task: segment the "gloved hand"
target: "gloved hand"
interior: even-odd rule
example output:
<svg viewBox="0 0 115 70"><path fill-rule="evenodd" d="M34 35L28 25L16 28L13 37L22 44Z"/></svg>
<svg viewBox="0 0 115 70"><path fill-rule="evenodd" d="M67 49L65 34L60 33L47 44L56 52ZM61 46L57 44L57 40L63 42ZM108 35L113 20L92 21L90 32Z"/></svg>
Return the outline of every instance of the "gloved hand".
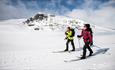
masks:
<svg viewBox="0 0 115 70"><path fill-rule="evenodd" d="M79 38L81 38L81 36L79 35L76 36Z"/></svg>
<svg viewBox="0 0 115 70"><path fill-rule="evenodd" d="M66 36L64 40L68 39L67 38Z"/></svg>
<svg viewBox="0 0 115 70"><path fill-rule="evenodd" d="M68 35L67 31L66 33L65 31L65 35Z"/></svg>
<svg viewBox="0 0 115 70"><path fill-rule="evenodd" d="M90 45L91 47L93 44L93 42L91 42Z"/></svg>

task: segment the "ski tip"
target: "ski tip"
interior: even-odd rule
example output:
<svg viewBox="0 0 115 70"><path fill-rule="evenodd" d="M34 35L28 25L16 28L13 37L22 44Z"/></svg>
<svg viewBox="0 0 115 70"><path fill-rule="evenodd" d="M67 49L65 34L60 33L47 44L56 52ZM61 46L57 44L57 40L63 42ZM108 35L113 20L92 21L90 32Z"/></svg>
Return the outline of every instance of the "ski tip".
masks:
<svg viewBox="0 0 115 70"><path fill-rule="evenodd" d="M67 62L65 59L64 62Z"/></svg>
<svg viewBox="0 0 115 70"><path fill-rule="evenodd" d="M64 60L64 62L68 62L70 61Z"/></svg>

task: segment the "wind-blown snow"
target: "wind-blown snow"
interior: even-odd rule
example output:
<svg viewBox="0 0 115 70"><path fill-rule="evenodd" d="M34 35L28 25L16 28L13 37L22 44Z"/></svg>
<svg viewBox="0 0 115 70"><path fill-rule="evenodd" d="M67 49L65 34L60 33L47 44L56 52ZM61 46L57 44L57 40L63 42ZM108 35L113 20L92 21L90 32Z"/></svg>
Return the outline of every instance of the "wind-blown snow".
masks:
<svg viewBox="0 0 115 70"><path fill-rule="evenodd" d="M28 26L21 24L16 23L14 22L18 20L12 20L14 21L10 24L5 24L7 23L1 24L0 25L0 40L0 70L114 70L115 62L115 51L115 31L110 29L105 28L96 26L92 29L95 31L94 34L94 45L99 46L97 47L93 47L94 53L101 49L108 48L110 49L104 54L100 53L85 60L71 62L65 63L64 60L77 59L82 53L82 49L81 51L77 51L70 53L67 52L63 53L53 53L51 52L63 50L65 49L65 44L66 40L64 40L65 34L64 36L64 31L37 31L29 29L28 30ZM76 37L79 33L77 29L76 30L75 43L75 47L78 48L79 48L78 41L77 37ZM82 46L83 43L81 38L80 45ZM4 21L8 23L10 21ZM4 23L2 22L0 22L0 23ZM71 45L70 48L71 50Z"/></svg>

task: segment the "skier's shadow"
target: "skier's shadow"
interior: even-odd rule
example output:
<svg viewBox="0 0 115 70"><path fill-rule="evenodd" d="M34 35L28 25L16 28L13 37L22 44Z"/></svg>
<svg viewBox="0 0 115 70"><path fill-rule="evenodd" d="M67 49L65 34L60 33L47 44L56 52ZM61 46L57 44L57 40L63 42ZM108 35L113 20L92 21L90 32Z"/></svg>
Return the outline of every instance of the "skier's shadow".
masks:
<svg viewBox="0 0 115 70"><path fill-rule="evenodd" d="M100 54L104 54L110 49L108 48L101 48L97 50L96 51L92 56L94 56Z"/></svg>
<svg viewBox="0 0 115 70"><path fill-rule="evenodd" d="M98 48L100 49L96 50L95 54L94 52L92 56L87 56L87 58L86 59L90 57L95 56L99 54L104 54L110 49L108 48ZM78 58L80 59L75 59L65 61L67 60L63 61L65 62L72 62L82 60L84 59L82 59Z"/></svg>

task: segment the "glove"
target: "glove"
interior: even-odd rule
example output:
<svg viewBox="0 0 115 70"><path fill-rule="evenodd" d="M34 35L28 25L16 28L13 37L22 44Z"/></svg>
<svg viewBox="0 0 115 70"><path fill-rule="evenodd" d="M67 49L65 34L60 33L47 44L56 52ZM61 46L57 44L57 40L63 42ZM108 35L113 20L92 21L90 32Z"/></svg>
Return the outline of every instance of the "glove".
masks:
<svg viewBox="0 0 115 70"><path fill-rule="evenodd" d="M91 47L93 44L93 42L91 42L90 45Z"/></svg>
<svg viewBox="0 0 115 70"><path fill-rule="evenodd" d="M79 38L81 38L81 36L79 35L76 36Z"/></svg>
<svg viewBox="0 0 115 70"><path fill-rule="evenodd" d="M68 35L67 31L66 33L65 31L65 35Z"/></svg>
<svg viewBox="0 0 115 70"><path fill-rule="evenodd" d="M68 39L67 38L66 36L64 40Z"/></svg>

